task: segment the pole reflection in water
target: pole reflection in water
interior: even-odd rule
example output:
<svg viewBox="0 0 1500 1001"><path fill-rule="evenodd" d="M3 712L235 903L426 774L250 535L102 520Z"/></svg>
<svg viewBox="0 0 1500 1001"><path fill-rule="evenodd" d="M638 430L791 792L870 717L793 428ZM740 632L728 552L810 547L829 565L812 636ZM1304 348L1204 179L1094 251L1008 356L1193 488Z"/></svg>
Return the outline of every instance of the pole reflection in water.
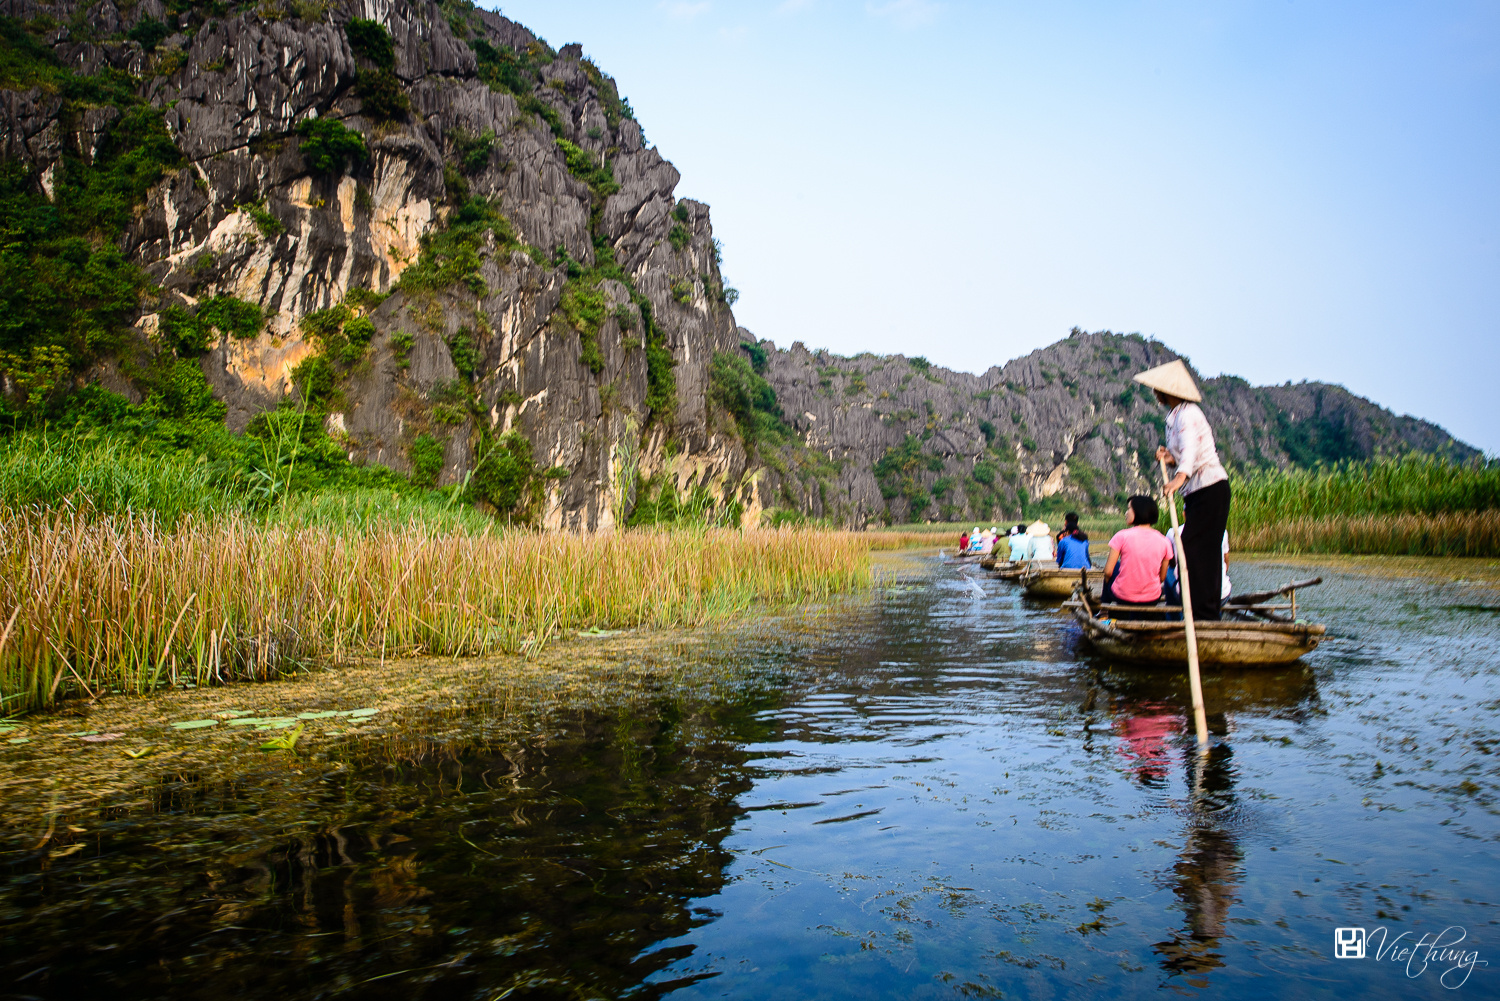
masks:
<svg viewBox="0 0 1500 1001"><path fill-rule="evenodd" d="M1181 763L1186 800L1179 810L1184 822L1183 845L1168 879L1186 921L1166 940L1153 944L1161 970L1197 989L1210 986L1209 974L1225 965L1219 942L1228 934L1230 910L1237 901L1236 890L1244 874L1242 852L1236 833L1239 818L1231 737L1225 736L1230 720L1247 713L1272 711L1302 719L1317 703L1316 683L1309 671L1298 666L1275 671L1206 671L1205 696L1216 738L1205 754L1192 739L1182 704L1173 704L1168 693L1181 685L1176 671L1126 669L1106 674L1104 684L1115 689L1110 710L1120 742L1118 752L1134 782L1145 788L1162 788L1175 758Z"/></svg>
<svg viewBox="0 0 1500 1001"><path fill-rule="evenodd" d="M1215 743L1205 756L1195 749L1185 756L1193 789L1182 853L1174 869L1174 890L1188 919L1184 928L1175 931L1171 939L1153 946L1161 958L1161 967L1170 973L1187 975L1187 982L1196 987L1207 987L1209 982L1205 975L1225 964L1217 945L1226 932L1226 924L1241 870L1242 853L1231 828L1223 823L1223 814L1234 806L1229 746Z"/></svg>

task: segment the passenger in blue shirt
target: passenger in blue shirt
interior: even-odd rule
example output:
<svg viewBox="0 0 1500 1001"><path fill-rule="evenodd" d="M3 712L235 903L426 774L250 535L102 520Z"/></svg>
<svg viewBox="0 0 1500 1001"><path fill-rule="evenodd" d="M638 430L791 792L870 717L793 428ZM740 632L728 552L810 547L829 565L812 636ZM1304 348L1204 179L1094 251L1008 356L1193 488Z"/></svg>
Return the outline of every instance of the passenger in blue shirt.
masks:
<svg viewBox="0 0 1500 1001"><path fill-rule="evenodd" d="M1018 524L1011 529L1009 534L1010 562L1022 562L1028 558L1029 546L1029 538L1026 534L1025 525Z"/></svg>
<svg viewBox="0 0 1500 1001"><path fill-rule="evenodd" d="M1080 529L1060 537L1057 546L1057 562L1059 567L1065 569L1083 569L1092 566L1087 535Z"/></svg>

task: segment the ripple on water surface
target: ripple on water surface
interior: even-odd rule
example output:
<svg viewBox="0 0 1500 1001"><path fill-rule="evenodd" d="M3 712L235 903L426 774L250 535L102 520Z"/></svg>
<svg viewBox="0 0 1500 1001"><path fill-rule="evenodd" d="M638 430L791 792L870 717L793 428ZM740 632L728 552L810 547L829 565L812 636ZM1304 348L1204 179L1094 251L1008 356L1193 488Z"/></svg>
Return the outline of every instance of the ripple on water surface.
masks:
<svg viewBox="0 0 1500 1001"><path fill-rule="evenodd" d="M298 821L286 819L286 788L258 778L209 782L165 775L153 808L100 816L92 849L59 860L18 848L0 899L7 941L3 972L14 994L57 997L106 988L121 996L388 997L608 996L741 997L1057 997L1146 995L1168 988L1231 997L1443 996L1466 972L1437 957L1423 970L1371 959L1335 960L1334 928L1354 926L1417 938L1459 926L1480 962L1500 960L1496 718L1500 713L1500 602L1491 586L1332 560L1298 611L1330 625L1330 639L1303 663L1268 671L1209 671L1204 679L1215 750L1203 761L1191 740L1183 672L1127 668L1094 657L1062 616L968 566L895 559L900 581L822 617L733 633L734 653L717 653L742 679L711 697L663 685L659 696L611 711L562 713L504 741L391 747L327 761L298 790ZM1241 590L1309 575L1307 562L1241 561L1234 569ZM1494 997L1499 973L1479 965L1459 990Z"/></svg>

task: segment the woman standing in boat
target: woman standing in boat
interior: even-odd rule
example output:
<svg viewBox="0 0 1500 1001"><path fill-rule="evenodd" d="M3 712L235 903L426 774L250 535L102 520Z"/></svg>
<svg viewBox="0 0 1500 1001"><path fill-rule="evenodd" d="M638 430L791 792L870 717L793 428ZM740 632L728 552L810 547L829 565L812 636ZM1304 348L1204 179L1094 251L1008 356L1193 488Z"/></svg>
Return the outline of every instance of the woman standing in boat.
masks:
<svg viewBox="0 0 1500 1001"><path fill-rule="evenodd" d="M1167 445L1157 449L1157 457L1177 470L1166 486L1168 501L1180 489L1184 495L1184 520L1181 542L1186 564L1194 619L1212 621L1220 618L1221 570L1221 545L1226 530L1231 500L1229 480L1218 456L1212 431L1198 403L1202 398L1185 364L1180 359L1135 375L1134 380L1154 390L1157 398L1170 412L1166 422Z"/></svg>

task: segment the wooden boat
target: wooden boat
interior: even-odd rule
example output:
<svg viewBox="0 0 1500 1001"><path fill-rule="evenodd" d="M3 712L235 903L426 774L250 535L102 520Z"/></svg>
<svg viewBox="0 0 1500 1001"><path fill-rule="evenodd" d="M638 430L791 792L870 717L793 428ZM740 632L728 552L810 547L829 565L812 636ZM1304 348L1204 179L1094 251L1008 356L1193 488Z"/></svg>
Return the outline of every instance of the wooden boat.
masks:
<svg viewBox="0 0 1500 1001"><path fill-rule="evenodd" d="M1090 588L1102 588L1103 572L1100 568L1078 569L1064 569L1032 562L1021 571L1018 579L1027 595L1034 598L1060 600L1069 597L1085 577Z"/></svg>
<svg viewBox="0 0 1500 1001"><path fill-rule="evenodd" d="M997 579L1012 581L1017 580L1033 565L1027 561L1014 561L991 556L981 561L980 565L982 569L992 572Z"/></svg>
<svg viewBox="0 0 1500 1001"><path fill-rule="evenodd" d="M1319 646L1327 627L1295 620L1295 590L1321 583L1320 577L1275 589L1233 597L1223 605L1221 620L1194 623L1201 663L1248 667L1282 665L1296 660ZM1127 661L1157 665L1181 665L1188 659L1184 622L1164 620L1167 614L1180 614L1181 607L1100 605L1086 589L1078 589L1074 600L1067 603L1087 638L1101 653ZM1154 617L1124 622L1111 614L1126 610ZM1293 597L1289 604L1266 604L1267 600L1286 595Z"/></svg>

